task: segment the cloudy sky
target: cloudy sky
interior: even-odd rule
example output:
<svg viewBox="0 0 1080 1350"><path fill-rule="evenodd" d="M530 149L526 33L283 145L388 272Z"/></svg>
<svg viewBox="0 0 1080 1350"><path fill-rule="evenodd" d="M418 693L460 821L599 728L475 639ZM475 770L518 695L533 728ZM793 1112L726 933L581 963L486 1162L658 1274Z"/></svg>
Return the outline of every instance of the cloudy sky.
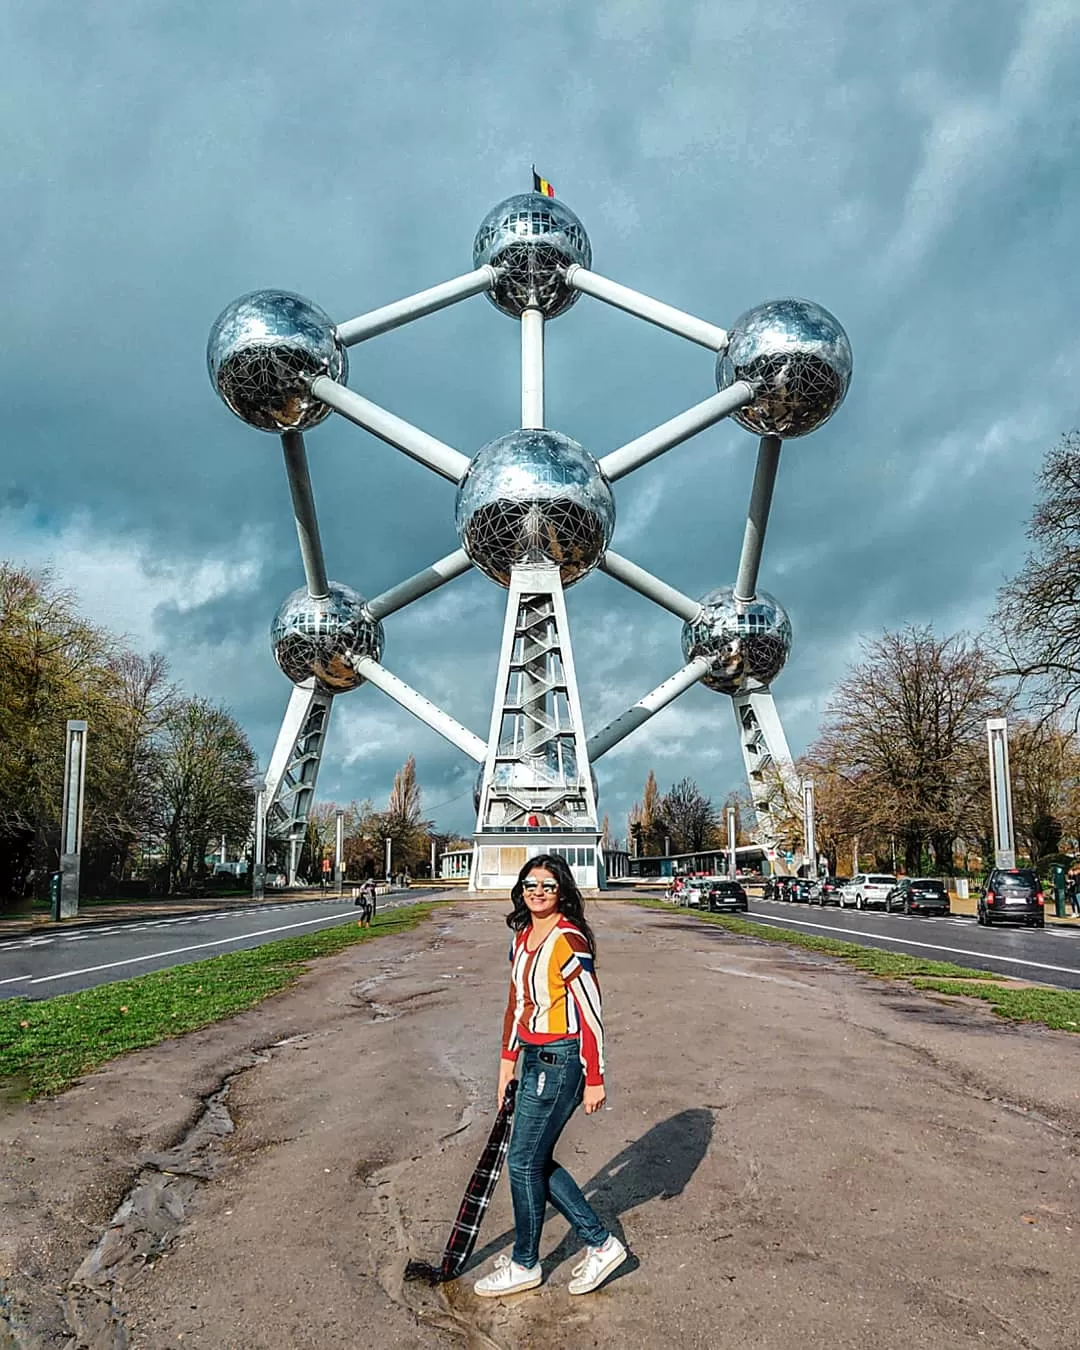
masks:
<svg viewBox="0 0 1080 1350"><path fill-rule="evenodd" d="M474 229L496 200L529 187L533 160L590 231L595 269L727 327L750 304L793 293L819 301L841 318L855 350L855 374L846 405L822 431L785 449L761 580L791 612L797 647L774 692L796 755L813 740L831 688L868 634L910 622L977 630L987 619L999 581L1022 561L1036 469L1047 446L1080 420L1078 74L1080 11L1074 0L931 0L917 7L781 0L612 0L450 4L373 0L341 8L287 0L119 0L95 8L40 0L0 6L0 165L3 171L0 556L55 568L93 617L166 654L184 687L228 702L266 763L290 688L269 654L268 625L283 596L302 581L279 444L228 414L207 383L203 350L212 319L236 295L265 286L301 291L341 320L469 269ZM307 437L330 574L371 596L455 547L452 487L356 428L331 420ZM468 453L518 422L518 349L515 325L479 297L352 351L352 387ZM548 328L548 421L600 455L713 392L710 354L585 298ZM733 581L756 450L753 437L725 423L619 483L615 547L692 595ZM482 733L488 722L504 593L473 573L388 621L386 665ZM319 795L385 799L394 769L413 750L430 809L443 828L470 829L472 764L368 687L338 700ZM586 718L595 729L681 665L679 621L596 574L568 594ZM664 787L688 772L718 798L738 783L742 768L727 700L698 687L600 762L601 803L619 834L650 766Z"/></svg>

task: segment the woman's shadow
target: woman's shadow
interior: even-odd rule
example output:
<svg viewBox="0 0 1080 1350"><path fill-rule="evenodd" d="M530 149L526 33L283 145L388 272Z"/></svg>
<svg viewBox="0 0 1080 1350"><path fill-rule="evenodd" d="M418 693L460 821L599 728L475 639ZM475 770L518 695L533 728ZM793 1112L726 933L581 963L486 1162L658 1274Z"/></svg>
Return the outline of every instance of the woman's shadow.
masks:
<svg viewBox="0 0 1080 1350"><path fill-rule="evenodd" d="M652 1199L670 1199L682 1192L707 1152L714 1128L714 1113L702 1107L685 1110L656 1125L621 1151L582 1186L583 1193L597 1211L602 1221L612 1227L620 1238L624 1237L617 1217ZM546 1275L582 1249L583 1245L572 1227L543 1263ZM504 1232L473 1253L466 1270L488 1260L514 1238L514 1230ZM628 1274L639 1265L632 1254L613 1278ZM547 1218L555 1212L549 1206Z"/></svg>

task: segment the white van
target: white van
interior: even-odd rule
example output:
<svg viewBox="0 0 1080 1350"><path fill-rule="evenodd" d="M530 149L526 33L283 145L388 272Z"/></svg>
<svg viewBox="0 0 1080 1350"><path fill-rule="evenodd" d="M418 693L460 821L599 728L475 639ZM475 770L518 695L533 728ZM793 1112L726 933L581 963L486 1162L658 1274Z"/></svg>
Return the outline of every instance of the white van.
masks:
<svg viewBox="0 0 1080 1350"><path fill-rule="evenodd" d="M887 896L896 885L897 879L894 875L859 873L842 888L840 894L840 903L843 908L853 905L856 909L873 908L885 909Z"/></svg>

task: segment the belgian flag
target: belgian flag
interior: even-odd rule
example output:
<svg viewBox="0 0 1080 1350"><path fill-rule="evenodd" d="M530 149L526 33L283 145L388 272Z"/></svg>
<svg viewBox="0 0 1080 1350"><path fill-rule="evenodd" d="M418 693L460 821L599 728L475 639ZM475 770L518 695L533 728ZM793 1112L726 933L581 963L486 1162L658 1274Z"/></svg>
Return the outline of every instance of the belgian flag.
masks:
<svg viewBox="0 0 1080 1350"><path fill-rule="evenodd" d="M533 166L533 175L534 191L550 198L554 198L556 196L554 186L550 182L538 174Z"/></svg>

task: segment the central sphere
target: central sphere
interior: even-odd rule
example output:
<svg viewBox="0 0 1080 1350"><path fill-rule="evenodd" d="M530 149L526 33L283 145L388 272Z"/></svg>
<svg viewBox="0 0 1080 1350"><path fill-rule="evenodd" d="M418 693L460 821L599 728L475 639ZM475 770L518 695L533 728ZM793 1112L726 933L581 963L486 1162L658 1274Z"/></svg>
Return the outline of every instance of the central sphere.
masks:
<svg viewBox="0 0 1080 1350"><path fill-rule="evenodd" d="M572 584L599 564L612 538L615 520L615 504L611 488L594 458L570 437L547 429L516 429L490 442L476 454L457 489L456 524L462 546L474 565L499 584L507 587L514 564L558 565L564 586Z"/></svg>
<svg viewBox="0 0 1080 1350"><path fill-rule="evenodd" d="M302 431L315 426L329 414L331 408L309 392L308 381L321 374L343 383L348 373L347 355L337 338L333 322L323 310L300 296L287 291L263 290L245 295L228 306L215 321L208 340L207 363L212 384L229 409L252 427L271 432Z"/></svg>
<svg viewBox="0 0 1080 1350"><path fill-rule="evenodd" d="M786 662L792 643L792 628L787 614L771 594L760 590L753 601L741 606L735 603L733 587L720 587L702 596L703 614L697 621L684 623L682 635L683 652L687 663L703 655L713 657L713 667L701 682L711 689L732 695L743 692L751 681L767 686L778 676Z"/></svg>
<svg viewBox="0 0 1080 1350"><path fill-rule="evenodd" d="M589 268L592 260L591 248L586 232L576 215L559 201L535 192L513 196L500 203L486 216L477 233L473 248L474 268L488 264L499 272L498 280L488 294L493 304L507 315L518 319L526 308L538 308L548 319L562 313L574 303L579 293L565 283L564 269L575 264Z"/></svg>
<svg viewBox="0 0 1080 1350"><path fill-rule="evenodd" d="M852 351L846 334L836 317L814 302L797 299L786 299L765 303L740 315L732 328L728 347L717 359L717 387L721 390L742 379L756 387L754 400L731 414L736 422L754 433L791 439L810 433L830 418L844 400L852 374Z"/></svg>
<svg viewBox="0 0 1080 1350"><path fill-rule="evenodd" d="M314 599L304 586L291 593L279 609L271 628L271 640L275 658L283 672L296 685L313 676L319 688L329 693L340 693L359 686L364 681L352 664L355 657L370 656L379 661L383 648L383 626L368 614L364 597L346 585L330 582L328 596Z"/></svg>

